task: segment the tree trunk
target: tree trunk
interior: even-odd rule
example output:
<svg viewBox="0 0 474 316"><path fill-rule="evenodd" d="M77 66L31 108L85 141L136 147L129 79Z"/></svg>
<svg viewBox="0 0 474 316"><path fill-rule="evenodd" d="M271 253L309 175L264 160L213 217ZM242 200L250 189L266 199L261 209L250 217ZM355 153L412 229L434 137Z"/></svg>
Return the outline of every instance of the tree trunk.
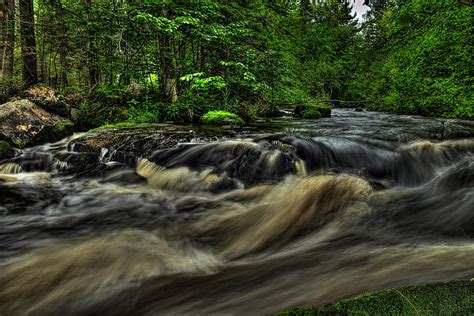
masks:
<svg viewBox="0 0 474 316"><path fill-rule="evenodd" d="M175 56L173 50L173 44L171 36L167 34L162 34L160 37L159 46L160 60L161 74L160 79L161 95L166 101L174 103L178 101L177 82L177 78L176 63ZM164 17L168 17L168 12L166 9L162 9L162 14Z"/></svg>
<svg viewBox="0 0 474 316"><path fill-rule="evenodd" d="M14 42L15 38L14 34L15 22L15 0L0 0L0 77L10 78L13 76L14 64Z"/></svg>
<svg viewBox="0 0 474 316"><path fill-rule="evenodd" d="M178 101L177 86L176 74L176 70L173 59L173 54L171 50L171 44L170 39L168 35L163 35L160 41L160 47L161 83L161 93L163 97L166 101L176 102Z"/></svg>
<svg viewBox="0 0 474 316"><path fill-rule="evenodd" d="M8 13L6 7L6 5L5 0L0 0L0 78L1 80L4 76L4 71L5 57L7 41L6 36L7 22L6 24Z"/></svg>
<svg viewBox="0 0 474 316"><path fill-rule="evenodd" d="M21 48L23 67L23 80L26 87L36 84L38 80L37 75L36 43L35 33L34 16L33 0L19 0L20 20Z"/></svg>
<svg viewBox="0 0 474 316"><path fill-rule="evenodd" d="M88 27L87 32L87 60L88 82L89 86L92 90L97 86L100 81L100 77L99 58L98 49L93 35L96 34L96 30L94 30ZM86 8L85 7L87 18L90 21L94 19L94 16L92 11L93 7L93 3L92 0L86 0L85 4Z"/></svg>
<svg viewBox="0 0 474 316"><path fill-rule="evenodd" d="M67 73L68 75L67 54L67 26L64 19L64 11L61 5L58 9L59 11L59 15L61 23L60 48L59 46L60 62L60 73L59 80L60 80L59 84L62 89L68 85L68 78Z"/></svg>

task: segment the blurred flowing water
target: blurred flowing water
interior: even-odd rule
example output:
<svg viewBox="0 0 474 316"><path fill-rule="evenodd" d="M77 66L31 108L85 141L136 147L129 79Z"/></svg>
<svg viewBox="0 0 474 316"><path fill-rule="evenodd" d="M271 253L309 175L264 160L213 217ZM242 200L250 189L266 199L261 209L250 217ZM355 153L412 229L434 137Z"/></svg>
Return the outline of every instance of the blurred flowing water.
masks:
<svg viewBox="0 0 474 316"><path fill-rule="evenodd" d="M93 153L84 146L87 141L111 136L77 135L60 142L26 149L17 157L0 163L0 315L48 314L67 315L169 314L266 314L288 307L319 306L368 291L474 277L474 121L443 120L336 109L331 119L301 120L285 117L263 122L241 129L202 133L198 127L158 126L151 130L130 128L122 141Z"/></svg>

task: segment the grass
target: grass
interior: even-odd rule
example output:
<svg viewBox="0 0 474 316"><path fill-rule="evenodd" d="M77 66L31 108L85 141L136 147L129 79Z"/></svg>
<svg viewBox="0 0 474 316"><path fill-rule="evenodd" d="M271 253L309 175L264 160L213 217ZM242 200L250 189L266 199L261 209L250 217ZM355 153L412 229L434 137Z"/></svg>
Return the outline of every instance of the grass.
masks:
<svg viewBox="0 0 474 316"><path fill-rule="evenodd" d="M393 289L365 294L322 307L305 309L299 308L290 309L282 311L276 314L281 316L306 315L304 316L319 315L474 315L474 280L469 281L456 281L420 286L412 286L399 289Z"/></svg>

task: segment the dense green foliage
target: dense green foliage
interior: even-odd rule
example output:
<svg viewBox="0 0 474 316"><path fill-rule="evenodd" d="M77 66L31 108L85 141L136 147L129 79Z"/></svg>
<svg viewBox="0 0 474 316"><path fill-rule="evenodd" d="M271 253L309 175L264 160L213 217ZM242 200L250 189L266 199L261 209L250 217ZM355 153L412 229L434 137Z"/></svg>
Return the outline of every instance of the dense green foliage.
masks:
<svg viewBox="0 0 474 316"><path fill-rule="evenodd" d="M431 116L474 118L473 80L474 66L472 57L474 53L473 38L473 28L474 6L461 4L456 1L446 0L405 0L403 1L390 1L379 10L371 11L363 29L363 48L357 76L348 92L352 98L367 100L367 106L372 109L389 111L399 113L412 113Z"/></svg>
<svg viewBox="0 0 474 316"><path fill-rule="evenodd" d="M351 15L350 1L331 0L317 5L304 1L275 2L271 1L221 1L217 0L183 1L146 0L141 1L84 0L80 1L63 0L52 2L38 1L35 5L39 80L69 95L80 95L80 126L84 129L104 124L120 122L198 121L203 114L211 110L223 110L235 113L247 120L257 116L274 115L278 106L291 106L296 103L338 97L347 85L345 78L350 71L351 57L357 49L354 38L357 33L356 23ZM20 67L16 66L14 77L18 78Z"/></svg>
<svg viewBox="0 0 474 316"><path fill-rule="evenodd" d="M98 0L73 0L45 1L21 0L34 2L38 80L57 89L77 102L79 118L75 125L82 129L125 121L139 123L167 122L199 122L202 115L211 110L223 110L237 114L245 120L277 114L277 108L333 100L352 101L341 104L365 106L371 109L424 115L473 118L473 78L472 18L474 7L451 0L381 0L365 1L372 7L365 19L358 22L351 12L351 0L301 1L246 1L202 0L196 1L166 0L126 1ZM10 36L4 39L5 46L0 81L0 100L19 91L22 63L21 52L34 51L23 42ZM8 31L12 22L0 19L0 27ZM18 28L27 27L17 20L16 37L21 37ZM22 80L29 85L34 78L29 77ZM9 57L7 53L10 46L16 46ZM314 110L305 116L316 117ZM33 65L30 57L28 67Z"/></svg>
<svg viewBox="0 0 474 316"><path fill-rule="evenodd" d="M454 282L444 283L422 286L388 290L366 294L317 309L294 309L283 311L276 314L282 316L299 315L303 316L320 315L472 315L474 312L474 281L456 281Z"/></svg>

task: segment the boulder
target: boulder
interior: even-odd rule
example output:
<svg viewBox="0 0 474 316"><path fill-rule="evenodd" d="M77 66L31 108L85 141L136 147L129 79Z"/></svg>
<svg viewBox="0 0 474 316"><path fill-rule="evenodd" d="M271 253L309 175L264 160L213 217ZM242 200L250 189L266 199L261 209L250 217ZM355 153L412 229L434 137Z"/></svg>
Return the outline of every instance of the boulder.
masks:
<svg viewBox="0 0 474 316"><path fill-rule="evenodd" d="M0 140L5 141L14 146L20 148L35 145L46 142L50 142L59 140L72 134L74 124L69 120L55 114L50 113L39 106L28 100L24 99L18 101L8 102L0 105Z"/></svg>
<svg viewBox="0 0 474 316"><path fill-rule="evenodd" d="M41 85L37 85L30 88L23 92L21 96L26 99L31 101L47 111L64 117L70 118L71 114L71 111L63 96L59 95L51 88L47 86Z"/></svg>
<svg viewBox="0 0 474 316"><path fill-rule="evenodd" d="M298 104L294 109L294 115L299 117L310 118L318 118L322 117L324 118L331 117L331 108L327 106L320 104ZM318 117L317 111L320 115Z"/></svg>
<svg viewBox="0 0 474 316"><path fill-rule="evenodd" d="M321 114L318 110L310 109L302 112L301 116L304 118L311 119L316 119L321 118Z"/></svg>
<svg viewBox="0 0 474 316"><path fill-rule="evenodd" d="M71 140L68 145L69 151L55 155L58 160L68 163L69 169L65 172L79 176L103 176L108 177L110 162L119 163L134 168L140 158L151 156L153 152L176 147L180 144L194 141L209 142L221 140L235 136L235 131L231 129L226 129L219 127L158 124L136 124L121 123L97 128L89 131L78 137ZM129 177L120 173L129 174L127 170L118 170L119 175L110 175L113 179L117 180L123 176Z"/></svg>

